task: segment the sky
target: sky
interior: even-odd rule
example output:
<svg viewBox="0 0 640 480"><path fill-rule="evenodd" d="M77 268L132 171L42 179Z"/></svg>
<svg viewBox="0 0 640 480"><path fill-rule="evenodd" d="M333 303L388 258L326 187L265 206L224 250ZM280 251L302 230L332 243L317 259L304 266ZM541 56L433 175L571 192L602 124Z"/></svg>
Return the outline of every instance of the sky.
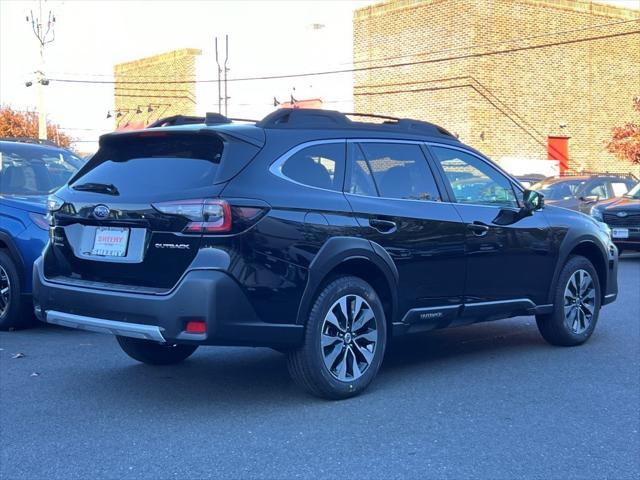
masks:
<svg viewBox="0 0 640 480"><path fill-rule="evenodd" d="M212 59L213 37L228 34L230 39L229 78L348 68L352 58L352 10L377 2L370 0L300 0L296 1L150 0L44 0L43 13L55 12L55 40L45 48L45 73L50 78L66 78L112 80L114 64L181 48L201 48L204 58ZM21 110L34 109L37 102L36 87L25 88L25 81L32 78L39 62L38 44L26 18L31 9L36 15L39 5L37 0L0 0L0 102ZM60 124L67 133L80 140L76 147L83 151L93 151L98 135L114 129L113 119L106 119L107 112L113 108L113 84L68 84L52 82L46 88L46 108L49 120ZM229 83L229 116L259 118L273 108L270 104L274 95L285 102L295 87L296 98L323 97L328 107L349 111L351 106L352 80L351 74L337 76L258 82ZM599 2L630 8L640 8L640 0L599 0ZM208 78L216 78L216 71L213 67ZM213 82L210 89L218 89Z"/></svg>

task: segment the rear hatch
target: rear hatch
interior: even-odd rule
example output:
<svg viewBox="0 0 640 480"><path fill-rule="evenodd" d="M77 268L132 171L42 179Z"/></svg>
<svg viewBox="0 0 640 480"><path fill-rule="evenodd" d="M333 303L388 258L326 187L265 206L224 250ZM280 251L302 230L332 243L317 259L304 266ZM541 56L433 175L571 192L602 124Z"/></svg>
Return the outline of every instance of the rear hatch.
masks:
<svg viewBox="0 0 640 480"><path fill-rule="evenodd" d="M64 280L95 287L164 291L174 286L197 255L204 227L217 224L202 222L208 218L206 211L216 212L218 197L229 179L251 160L259 150L258 146L209 130L177 131L146 130L134 133L108 135L102 138L99 151L64 188L51 197L49 203L52 218L51 247L45 259L45 276L51 280ZM234 162L232 166L223 167L223 162Z"/></svg>

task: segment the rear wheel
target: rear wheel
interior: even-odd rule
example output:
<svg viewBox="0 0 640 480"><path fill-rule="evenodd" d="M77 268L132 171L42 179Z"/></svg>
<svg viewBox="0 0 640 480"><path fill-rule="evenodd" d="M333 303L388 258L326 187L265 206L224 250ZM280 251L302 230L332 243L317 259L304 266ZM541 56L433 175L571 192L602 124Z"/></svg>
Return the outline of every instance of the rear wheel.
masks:
<svg viewBox="0 0 640 480"><path fill-rule="evenodd" d="M0 250L0 330L6 330L12 328L17 328L26 325L30 316L24 314L21 303L21 297L20 284L17 269L12 259L4 250Z"/></svg>
<svg viewBox="0 0 640 480"><path fill-rule="evenodd" d="M373 288L365 281L357 277L345 276L332 281L318 294L311 310L305 333L305 341L302 347L289 352L287 359L288 368L291 375L296 382L311 394L328 399L341 399L351 397L360 393L370 384L380 368L385 350L387 338L386 320L381 302Z"/></svg>
<svg viewBox="0 0 640 480"><path fill-rule="evenodd" d="M132 358L140 362L153 365L169 365L178 363L189 357L197 349L197 345L162 344L152 341L139 339L120 336L116 336L117 340L120 346L125 353Z"/></svg>
<svg viewBox="0 0 640 480"><path fill-rule="evenodd" d="M558 279L558 288L555 296L553 311L549 314L535 316L541 335L550 343L554 345L569 346L579 345L587 341L595 329L601 304L601 294L599 281L596 270L587 258L580 256L571 256L563 268Z"/></svg>

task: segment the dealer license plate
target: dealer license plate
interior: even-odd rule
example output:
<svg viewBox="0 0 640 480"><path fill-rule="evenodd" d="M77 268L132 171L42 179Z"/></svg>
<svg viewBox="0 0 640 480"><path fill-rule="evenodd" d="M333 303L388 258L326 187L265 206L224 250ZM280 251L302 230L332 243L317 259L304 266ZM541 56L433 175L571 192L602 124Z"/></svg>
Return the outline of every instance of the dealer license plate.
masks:
<svg viewBox="0 0 640 480"><path fill-rule="evenodd" d="M91 255L111 257L122 257L126 256L129 236L129 228L104 227L97 227L93 247Z"/></svg>

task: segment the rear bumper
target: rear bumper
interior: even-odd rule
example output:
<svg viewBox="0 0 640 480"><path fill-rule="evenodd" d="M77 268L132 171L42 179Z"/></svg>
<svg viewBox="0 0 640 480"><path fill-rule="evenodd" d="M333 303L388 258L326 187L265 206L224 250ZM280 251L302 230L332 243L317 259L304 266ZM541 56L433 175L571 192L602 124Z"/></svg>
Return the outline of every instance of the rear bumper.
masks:
<svg viewBox="0 0 640 480"><path fill-rule="evenodd" d="M41 321L70 327L162 342L207 345L234 345L284 347L300 345L303 337L303 327L299 325L266 323L259 319L240 286L227 273L217 270L192 270L185 275L175 288L165 294L128 292L86 287L58 281L51 281L45 278L42 271L42 256L33 264L33 294L36 314ZM206 333L188 333L184 331L187 322L193 320L206 322Z"/></svg>

